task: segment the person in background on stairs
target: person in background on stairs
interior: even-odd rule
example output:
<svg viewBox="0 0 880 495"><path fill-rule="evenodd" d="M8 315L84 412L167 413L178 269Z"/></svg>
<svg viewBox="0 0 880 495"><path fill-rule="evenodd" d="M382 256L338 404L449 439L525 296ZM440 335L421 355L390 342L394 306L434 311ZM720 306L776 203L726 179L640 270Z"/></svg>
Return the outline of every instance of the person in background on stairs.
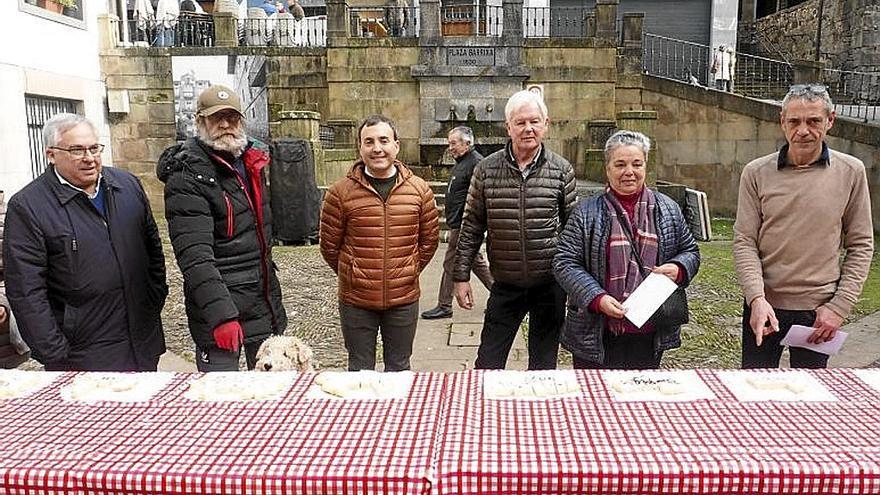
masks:
<svg viewBox="0 0 880 495"><path fill-rule="evenodd" d="M525 316L529 314L528 333L529 370L556 369L559 333L564 321L566 294L554 278L552 266L559 235L574 208L577 198L575 174L570 162L542 144L550 123L547 107L541 95L528 90L522 90L511 96L505 107L505 121L509 139L505 147L482 160L475 169L468 192L454 266L455 295L459 305L466 310L474 307L473 292L469 281L473 263L484 239L488 235L487 250L494 282L490 291L475 367L483 369L501 369L505 367L510 350Z"/></svg>
<svg viewBox="0 0 880 495"><path fill-rule="evenodd" d="M779 366L784 346L779 344L794 324L813 328L807 340L812 344L832 340L857 301L869 272L874 247L871 205L865 165L858 158L830 149L823 139L835 121L834 107L826 88L818 84L793 85L783 100L780 121L787 143L779 151L756 159L746 165L741 174L733 246L735 267L744 298L742 325L742 368L770 368ZM790 349L790 365L794 368L826 368L829 355L793 345Z"/></svg>
<svg viewBox="0 0 880 495"><path fill-rule="evenodd" d="M453 314L452 305L454 284L452 278L455 257L467 193L475 166L484 158L474 147L474 135L471 127L461 126L453 129L447 134L448 148L456 163L451 172L445 199L445 213L449 234L446 254L443 263L443 273L439 290L437 306L420 314L423 319L451 318ZM472 266L472 270L488 290L492 288L493 280L489 266L482 253L478 252Z"/></svg>
<svg viewBox="0 0 880 495"><path fill-rule="evenodd" d="M717 90L730 92L732 89L732 71L734 67L733 59L733 51L722 44L718 48L714 55L711 70L714 76L715 84Z"/></svg>

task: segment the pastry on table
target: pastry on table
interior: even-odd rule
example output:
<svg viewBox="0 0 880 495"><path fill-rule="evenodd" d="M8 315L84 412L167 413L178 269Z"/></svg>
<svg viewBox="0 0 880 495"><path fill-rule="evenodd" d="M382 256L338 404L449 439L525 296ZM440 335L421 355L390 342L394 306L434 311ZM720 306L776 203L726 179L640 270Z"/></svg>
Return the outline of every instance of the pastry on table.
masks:
<svg viewBox="0 0 880 495"><path fill-rule="evenodd" d="M15 370L0 370L0 399L15 398L24 396L44 387L53 381L58 377L58 373Z"/></svg>
<svg viewBox="0 0 880 495"><path fill-rule="evenodd" d="M806 385L801 381L787 376L783 373L774 373L772 374L762 373L749 376L744 380L750 387L763 391L787 391L795 395L803 393L807 389Z"/></svg>
<svg viewBox="0 0 880 495"><path fill-rule="evenodd" d="M283 372L271 373L236 372L215 372L208 373L197 379L189 382L189 387L184 395L190 399L200 401L247 401L277 399L281 398L291 384L292 373Z"/></svg>
<svg viewBox="0 0 880 495"><path fill-rule="evenodd" d="M323 372L315 378L314 384L320 392L337 398L348 399L388 399L405 397L408 391L414 375L410 372L380 373L373 371L366 370L355 372Z"/></svg>

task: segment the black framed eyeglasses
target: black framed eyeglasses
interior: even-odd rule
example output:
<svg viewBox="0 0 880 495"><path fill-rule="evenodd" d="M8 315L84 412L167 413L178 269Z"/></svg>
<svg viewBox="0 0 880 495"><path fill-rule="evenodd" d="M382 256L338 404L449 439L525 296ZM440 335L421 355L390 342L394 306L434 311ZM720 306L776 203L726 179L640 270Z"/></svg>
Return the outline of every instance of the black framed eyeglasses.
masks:
<svg viewBox="0 0 880 495"><path fill-rule="evenodd" d="M105 148L105 144L95 144L87 147L75 146L67 148L53 146L48 149L52 149L64 151L70 154L72 158L80 159L84 158L88 152L91 156L97 156L101 154Z"/></svg>

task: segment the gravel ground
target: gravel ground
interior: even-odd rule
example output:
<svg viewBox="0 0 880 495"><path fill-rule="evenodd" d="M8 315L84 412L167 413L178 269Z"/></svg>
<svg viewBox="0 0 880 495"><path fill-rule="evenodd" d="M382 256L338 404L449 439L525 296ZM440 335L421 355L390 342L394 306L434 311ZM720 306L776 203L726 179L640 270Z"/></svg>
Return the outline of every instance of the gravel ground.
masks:
<svg viewBox="0 0 880 495"><path fill-rule="evenodd" d="M283 302L288 314L288 327L286 334L299 336L312 347L320 367L347 367L347 357L339 324L335 274L327 266L321 257L318 246L276 246L273 250L273 257L279 268L278 276L282 288ZM170 243L166 242L166 261L169 289L169 294L162 316L168 350L194 362L194 349L187 325L183 299L182 278L171 251Z"/></svg>
<svg viewBox="0 0 880 495"><path fill-rule="evenodd" d="M288 314L288 327L286 334L300 336L313 348L317 363L324 368L345 368L347 364L347 354L344 348L339 322L336 276L322 259L317 245L311 246L274 246L273 256L279 268L278 276L282 287L283 301ZM181 273L177 266L167 234L167 225L164 218L157 218L165 249L167 276L169 293L162 315L167 349L189 361L194 362L194 345L188 329L185 311ZM43 367L32 359L20 366L21 369L37 370Z"/></svg>

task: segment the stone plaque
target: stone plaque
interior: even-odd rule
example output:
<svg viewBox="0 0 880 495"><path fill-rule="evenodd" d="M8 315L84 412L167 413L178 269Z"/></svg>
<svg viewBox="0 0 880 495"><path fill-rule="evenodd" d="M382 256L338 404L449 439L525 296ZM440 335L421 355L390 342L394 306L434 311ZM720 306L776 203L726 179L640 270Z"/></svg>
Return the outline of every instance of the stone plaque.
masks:
<svg viewBox="0 0 880 495"><path fill-rule="evenodd" d="M447 64L459 66L495 66L495 47L451 47L447 49Z"/></svg>

